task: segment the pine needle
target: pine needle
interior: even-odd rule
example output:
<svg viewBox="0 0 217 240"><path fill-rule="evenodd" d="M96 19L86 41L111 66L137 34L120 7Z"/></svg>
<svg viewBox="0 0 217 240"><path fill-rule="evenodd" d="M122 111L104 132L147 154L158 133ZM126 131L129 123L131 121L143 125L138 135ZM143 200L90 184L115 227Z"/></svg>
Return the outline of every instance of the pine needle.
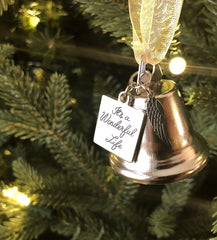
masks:
<svg viewBox="0 0 217 240"><path fill-rule="evenodd" d="M110 33L112 37L113 36L117 38L121 41L125 42L129 45L131 44L132 38L132 34L131 25L128 12L128 2L125 0L121 1L115 0L96 0L98 1L93 0L89 1L90 0L76 0L80 5L82 9L84 14L90 14L91 18L91 23L96 27L101 27L104 33Z"/></svg>
<svg viewBox="0 0 217 240"><path fill-rule="evenodd" d="M3 11L7 11L8 10L8 6L14 4L15 2L15 0L1 0L0 3L0 17L3 13Z"/></svg>
<svg viewBox="0 0 217 240"><path fill-rule="evenodd" d="M175 233L176 222L176 218L177 216L182 210L187 200L191 190L194 184L192 179L187 179L183 182L167 184L163 191L162 196L162 203L151 215L148 219L149 225L150 223L149 231L158 238L169 237Z"/></svg>

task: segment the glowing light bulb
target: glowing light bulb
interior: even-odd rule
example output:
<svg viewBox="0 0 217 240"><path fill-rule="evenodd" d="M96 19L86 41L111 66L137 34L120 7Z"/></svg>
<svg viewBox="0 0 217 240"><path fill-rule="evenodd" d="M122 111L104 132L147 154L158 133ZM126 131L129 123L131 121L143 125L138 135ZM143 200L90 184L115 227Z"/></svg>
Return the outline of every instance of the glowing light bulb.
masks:
<svg viewBox="0 0 217 240"><path fill-rule="evenodd" d="M182 73L182 71L183 73L186 67L186 62L184 58L180 57L176 57L172 59L169 64L169 68L171 72L172 73L176 75L178 75Z"/></svg>
<svg viewBox="0 0 217 240"><path fill-rule="evenodd" d="M30 16L29 19L29 25L33 28L35 28L38 24L40 21L40 19L36 16Z"/></svg>
<svg viewBox="0 0 217 240"><path fill-rule="evenodd" d="M16 201L22 205L28 206L30 203L30 198L29 198L23 193L21 193L19 192L16 197Z"/></svg>
<svg viewBox="0 0 217 240"><path fill-rule="evenodd" d="M3 196L7 197L17 202L22 205L28 206L30 203L30 199L26 194L19 192L17 187L13 187L11 188L3 189L2 192Z"/></svg>
<svg viewBox="0 0 217 240"><path fill-rule="evenodd" d="M13 198L13 197L16 192L17 191L18 191L17 187L12 187L14 188L5 189L4 188L2 192L3 194L3 195L9 198Z"/></svg>
<svg viewBox="0 0 217 240"><path fill-rule="evenodd" d="M77 102L78 101L74 98L71 98L71 102L72 104L76 104Z"/></svg>
<svg viewBox="0 0 217 240"><path fill-rule="evenodd" d="M4 152L5 155L7 156L11 155L11 152L10 151L6 149Z"/></svg>

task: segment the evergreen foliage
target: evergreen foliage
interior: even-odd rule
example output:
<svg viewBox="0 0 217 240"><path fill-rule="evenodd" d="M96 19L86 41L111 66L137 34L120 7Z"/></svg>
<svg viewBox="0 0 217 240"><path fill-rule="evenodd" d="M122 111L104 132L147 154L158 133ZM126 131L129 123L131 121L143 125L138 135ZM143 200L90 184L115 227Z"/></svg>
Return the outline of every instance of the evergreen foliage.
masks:
<svg viewBox="0 0 217 240"><path fill-rule="evenodd" d="M211 230L215 235L217 232L217 224L216 215L217 217L216 206L217 208L216 197L213 202L213 212L214 212L212 216L214 220L212 224L212 228Z"/></svg>
<svg viewBox="0 0 217 240"><path fill-rule="evenodd" d="M182 43L189 57L191 56L191 60L194 61L194 56L199 55L196 63L204 63L202 64L212 63L216 61L216 56L212 53L215 52L217 47L216 38L216 24L217 8L216 1L210 0L203 1L197 0L199 1L189 2L188 1L184 2L181 18L183 27L182 28L182 34L180 37ZM198 55L198 51L200 54Z"/></svg>
<svg viewBox="0 0 217 240"><path fill-rule="evenodd" d="M120 84L113 76L109 75L110 76L105 76L105 74L101 73L100 73L95 76L94 82L93 97L93 101L95 109L95 112L97 115L101 97L103 94L107 94L109 92L111 96L117 96L121 89Z"/></svg>
<svg viewBox="0 0 217 240"><path fill-rule="evenodd" d="M195 32L197 32L199 37L205 38L207 40L208 44L209 45L213 44L216 45L216 25L217 15L216 17L217 9L217 4L215 1L211 0L206 0L208 1L201 1L193 2L192 5L193 9L190 11L192 11L192 15L188 15L190 16L187 18L193 17L191 16L195 17L191 24L195 26L196 21L198 21L197 24L198 24L198 28L194 28ZM197 10L197 14L195 14L195 10Z"/></svg>
<svg viewBox="0 0 217 240"><path fill-rule="evenodd" d="M13 55L14 54L14 50L13 46L12 46L8 44L2 44L4 45L0 45L0 56L2 56L6 58L7 57L9 57Z"/></svg>
<svg viewBox="0 0 217 240"><path fill-rule="evenodd" d="M183 206L185 206L189 194L193 186L193 182L192 179L188 179L184 181L179 183L177 183L167 184L165 188L162 193L162 203L151 215L148 221L151 226L149 227L149 231L153 234L157 236L157 238L169 237L175 233L176 221L176 215L180 213L182 210Z"/></svg>
<svg viewBox="0 0 217 240"><path fill-rule="evenodd" d="M104 33L110 33L112 37L113 36L129 44L131 43L132 39L132 33L130 21L128 11L128 1L124 0L96 0L98 1L93 0L89 1L85 0L76 0L76 2L80 3L80 5L84 12L90 14L91 20L90 20L92 24L96 27L101 27ZM122 28L119 28L121 24Z"/></svg>
<svg viewBox="0 0 217 240"><path fill-rule="evenodd" d="M216 134L217 126L216 118L217 102L217 91L215 85L215 81L211 81L210 77L207 81L209 83L195 83L183 90L186 95L186 104L194 107L191 113L191 119L193 123L194 128L202 134L206 139L209 145L210 150L210 154L216 155L217 151L217 138ZM208 112L213 113L211 114L207 114Z"/></svg>
<svg viewBox="0 0 217 240"><path fill-rule="evenodd" d="M82 13L87 17L94 30L101 28L104 33L108 33L114 38L103 38L107 43L106 50L113 51L123 54L131 51L129 46L132 40L131 26L128 11L128 2L124 0L76 0L76 5L58 0L34 3L34 11L38 6L42 22L34 29L24 30L17 26L4 32L2 41L14 43L14 47L8 44L0 44L0 164L1 168L0 205L0 239L5 240L57 239L86 240L125 240L144 239L153 240L157 239L184 240L216 239L217 227L215 197L211 208L212 197L216 196L214 190L216 186L217 126L216 118L217 102L216 78L212 71L201 77L200 72L171 78L176 80L182 91L186 105L189 108L194 129L205 137L210 147L210 157L207 168L195 177L184 181L163 186L144 186L130 182L115 173L108 164L108 154L92 144L93 123L91 119L95 120L101 95L106 94L116 96L122 87L121 65L116 72L114 65L109 66L103 63L87 61L83 59L73 59L61 58L68 49L64 42L72 38L72 33L64 37L67 27L81 30L89 44L89 33L94 34L102 40L101 32L88 30L81 15L72 13L69 18L82 18L82 27L71 24L64 24L64 18L73 8L78 6ZM180 24L170 49L172 53L167 55L166 62L171 55L182 52L190 64L200 65L206 70L206 64L215 65L217 61L215 52L217 52L216 29L217 3L212 0L184 1ZM5 195L3 190L10 189L15 186L30 199L30 205L24 205ZM27 9L27 1L14 4L15 13L12 20L19 22L20 8ZM3 0L0 4L0 15L15 1ZM38 66L45 68L40 76L36 76L34 71ZM0 26L4 19L8 20L10 16L9 10L1 17ZM125 43L128 47L122 48L123 44L116 44L115 40ZM73 46L78 42L75 29ZM26 37L21 45L20 32ZM57 70L63 70L63 74L53 73ZM28 56L25 47L32 51ZM65 26L61 29L61 20ZM13 31L17 34L13 39ZM19 48L23 44L23 49Z"/></svg>
<svg viewBox="0 0 217 240"><path fill-rule="evenodd" d="M0 17L3 13L3 11L7 11L8 10L8 6L14 4L15 0L1 0L0 5Z"/></svg>
<svg viewBox="0 0 217 240"><path fill-rule="evenodd" d="M94 213L99 211L108 214L116 208L122 217L129 221L137 215L132 210L128 210L127 208L137 192L138 185L130 183L125 180L117 181L120 183L114 185L112 178L108 183L105 173L108 167L100 164L100 156L94 153L93 148L89 148L84 140L79 136L71 131L69 126L71 110L70 109L71 104L69 88L65 77L57 74L52 75L43 96L38 86L30 78L25 76L19 67L14 65L13 61L8 59L4 59L0 74L0 81L1 97L10 108L1 111L1 115L0 120L1 130L7 134L23 139L38 140L41 144L45 144L52 154L62 170L57 175L57 170L54 169L52 175L47 177L39 174L37 170L21 159L13 162L12 166L16 182L24 191L32 196L32 207L37 206L42 212L50 210L50 208L56 209L57 213L52 213L59 215L65 208L69 208L73 213L73 217L83 218L83 214L88 220L88 211ZM16 232L21 239L31 239L38 236L36 236L37 229L31 229L37 224L31 223L32 227L26 226L27 231L30 231L32 235ZM87 239L94 233L87 229L86 236L84 232L79 233ZM19 232L19 221L16 219L14 229ZM103 224L100 232L97 236L99 240L104 232ZM71 236L77 228L76 224L71 230ZM5 225L3 224L2 231L6 229L9 223ZM43 229L39 234L46 229L47 224L43 224ZM94 221L93 217L89 216L89 221ZM96 224L102 224L96 218ZM35 221L39 221L38 217L34 216ZM52 229L59 232L53 225ZM11 239L6 234L5 239ZM29 214L33 208L28 209ZM97 198L100 192L101 198ZM46 217L45 221L50 221Z"/></svg>

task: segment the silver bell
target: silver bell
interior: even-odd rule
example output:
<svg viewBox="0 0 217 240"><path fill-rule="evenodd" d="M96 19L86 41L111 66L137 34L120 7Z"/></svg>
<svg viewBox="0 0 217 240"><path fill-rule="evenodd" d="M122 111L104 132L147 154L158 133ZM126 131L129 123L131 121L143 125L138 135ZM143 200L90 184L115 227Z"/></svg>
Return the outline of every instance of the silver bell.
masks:
<svg viewBox="0 0 217 240"><path fill-rule="evenodd" d="M153 125L148 117L145 117L142 132L138 141L133 159L131 162L125 160L112 153L110 156L110 162L113 169L120 174L135 182L145 184L158 184L167 183L180 180L185 178L189 175L201 169L207 161L208 153L208 146L205 140L197 133L193 130L180 93L177 88L175 82L168 80L160 80L160 87L155 94L155 97L162 107L164 112L164 118L163 122L166 135L167 141L163 141L154 130ZM131 98L130 105L134 108L146 112L147 108L148 97L145 92L142 94Z"/></svg>

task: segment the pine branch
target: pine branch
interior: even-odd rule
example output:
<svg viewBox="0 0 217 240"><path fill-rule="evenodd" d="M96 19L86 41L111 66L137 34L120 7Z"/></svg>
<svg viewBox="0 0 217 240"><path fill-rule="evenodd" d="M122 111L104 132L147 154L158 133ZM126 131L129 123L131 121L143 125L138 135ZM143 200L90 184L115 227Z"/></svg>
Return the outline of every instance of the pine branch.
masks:
<svg viewBox="0 0 217 240"><path fill-rule="evenodd" d="M51 229L52 231L64 236L71 236L73 237L69 239L75 240L78 239L86 240L93 239L100 239L103 235L103 239L107 240L112 239L117 239L112 237L108 230L104 229L108 227L103 225L102 221L96 218L92 215L93 216L89 216L86 212L85 214L85 218L84 216L78 216L75 218L68 210L67 212L65 218L61 220L57 218L52 224Z"/></svg>
<svg viewBox="0 0 217 240"><path fill-rule="evenodd" d="M69 116L71 112L70 108L71 104L69 100L69 89L64 76L59 76L55 75L51 76L50 84L45 92L46 100L42 99L39 92L39 88L29 77L24 77L21 69L8 60L5 60L0 69L0 89L1 97L7 105L14 108L10 112L8 111L2 112L2 121L6 115L7 115L9 121L8 132L17 136L22 136L22 139L29 138L32 140L51 135L57 128L61 132L60 135L65 133L68 123L70 120ZM56 125L49 126L51 118ZM58 88L54 87L54 81L58 86ZM35 139L33 135L30 131L35 132ZM53 92L49 92L52 86ZM43 109L43 105L48 107ZM4 80L7 75L7 81ZM64 97L66 93L67 98ZM53 79L57 80L53 81Z"/></svg>
<svg viewBox="0 0 217 240"><path fill-rule="evenodd" d="M67 221L64 219L65 220L60 220L52 224L51 229L54 232L56 232L61 235L66 236L73 236L76 240L76 237L80 235L81 229L78 223L72 219L72 221Z"/></svg>
<svg viewBox="0 0 217 240"><path fill-rule="evenodd" d="M98 111L101 97L103 94L107 94L116 97L118 92L120 91L120 83L112 76L105 76L105 74L100 73L96 75L94 79L93 100L94 105L95 109L94 109L97 114Z"/></svg>
<svg viewBox="0 0 217 240"><path fill-rule="evenodd" d="M11 120L13 120L13 117L17 115L16 119L20 119L21 122L26 122L34 128L38 128L37 127L39 123L41 127L48 129L48 125L46 125L46 120L44 116L42 110L40 113L39 109L41 109L41 99L39 96L39 86L32 81L28 76L25 77L23 72L19 67L14 65L13 61L8 60L3 58L0 67L0 97L8 106L13 108L10 113L8 111L8 115L11 115ZM14 108L16 105L16 109Z"/></svg>
<svg viewBox="0 0 217 240"><path fill-rule="evenodd" d="M7 11L8 10L8 6L14 4L15 2L15 0L1 0L0 3L0 17L3 13L3 11Z"/></svg>
<svg viewBox="0 0 217 240"><path fill-rule="evenodd" d="M212 217L214 220L212 224L212 228L211 231L214 235L215 234L217 233L217 210L216 212L217 208L217 198L214 198L213 203L213 204L212 208L214 213L213 213Z"/></svg>
<svg viewBox="0 0 217 240"><path fill-rule="evenodd" d="M206 43L213 44L217 43L216 42L216 33L215 28L216 30L217 10L217 4L215 1L211 0L206 0L208 1L200 1L184 2L182 14L183 19L186 24L188 24L188 27L191 28L194 33L195 34L200 36L201 37L206 39Z"/></svg>
<svg viewBox="0 0 217 240"><path fill-rule="evenodd" d="M70 95L70 91L69 86L68 86L66 77L56 74L55 74L51 76L51 77L45 93L45 97L44 107L45 105L46 118L48 122L51 127L52 131L59 131L61 128L61 132L60 135L65 135L67 132L69 128L69 123L71 119L72 109L72 105Z"/></svg>
<svg viewBox="0 0 217 240"><path fill-rule="evenodd" d="M107 33L108 32L113 36L125 42L130 45L130 44L132 40L132 34L130 21L128 11L128 2L125 0L121 1L117 0L96 0L98 1L93 0L89 1L90 0L76 0L84 11L84 13L87 13L91 15L91 22L92 22L94 26L102 28L103 32Z"/></svg>
<svg viewBox="0 0 217 240"><path fill-rule="evenodd" d="M12 45L8 44L0 44L0 56L3 56L4 58L12 56L14 52L14 49Z"/></svg>
<svg viewBox="0 0 217 240"><path fill-rule="evenodd" d="M0 111L0 126L2 127L2 131L6 133L7 131L7 135L14 135L15 137L19 137L22 139L29 139L33 140L42 139L49 136L53 133L47 129L36 127L37 121L33 118L27 118L26 121L18 115L17 116L18 111L14 112L13 110L9 111L5 110L4 111ZM19 112L20 115L22 115L22 112ZM27 113L28 117L29 117L29 113Z"/></svg>
<svg viewBox="0 0 217 240"><path fill-rule="evenodd" d="M168 237L174 234L175 232L176 223L176 219L177 215L181 212L187 200L191 190L193 186L193 182L192 179L186 179L185 181L177 183L167 184L164 190L163 189L162 199L162 203L151 215L148 220L149 224L150 224L149 231L158 238Z"/></svg>
<svg viewBox="0 0 217 240"><path fill-rule="evenodd" d="M21 159L13 162L13 167L14 175L16 178L16 183L20 185L24 191L28 191L31 195L32 203L42 206L57 208L67 207L75 210L76 211L87 211L91 204L91 212L100 211L103 204L105 206L110 204L106 198L107 197L101 197L99 200L97 196L98 192L97 190L88 188L86 182L81 182L80 185L76 179L77 177L73 179L72 177L62 173L56 174L49 176L42 176L32 167Z"/></svg>
<svg viewBox="0 0 217 240"><path fill-rule="evenodd" d="M70 139L62 139L60 135L55 134L50 130L45 129L39 133L38 129L30 127L22 123L16 123L16 115L10 116L9 113L4 112L0 118L0 123L2 127L6 130L8 134L13 134L22 138L38 139L39 140L46 143L51 152L55 157L58 162L63 166L63 168L70 172L70 171L74 172L79 170L81 175L80 177L89 185L90 183L86 180L87 176L102 190L108 195L110 200L121 209L122 207L118 200L110 191L107 187L99 178L99 176L91 169L96 169L96 172L100 172L103 173L103 171L99 170L100 166L97 166L97 162L96 158L93 153L93 151L88 149L86 143L85 145L81 138L80 140L74 135L69 134ZM121 210L124 215L128 216L128 214L123 210ZM109 208L114 205L108 204ZM11 125L12 118L14 122ZM89 175L81 174L82 172ZM67 186L67 182L65 182L65 186ZM54 205L54 202L50 203ZM84 159L86 160L84 163ZM55 201L55 197L53 200Z"/></svg>
<svg viewBox="0 0 217 240"><path fill-rule="evenodd" d="M149 232L154 235L158 237L156 238L167 238L174 234L175 231L174 230L176 226L176 222L175 224L176 219L175 216L172 215L163 209L162 208L158 208L154 213L153 212L150 219L149 220L149 224L152 226L149 228Z"/></svg>
<svg viewBox="0 0 217 240"><path fill-rule="evenodd" d="M24 189L24 191L29 191L31 194L42 189L42 191L45 187L44 181L43 177L39 175L38 171L36 170L27 163L27 162L22 159L19 159L12 162L13 175L16 177L16 183Z"/></svg>
<svg viewBox="0 0 217 240"><path fill-rule="evenodd" d="M11 107L11 111L2 111L0 114L0 126L2 130L8 134L25 139L37 140L46 145L64 171L74 180L79 173L79 179L80 183L75 190L76 194L85 184L90 189L95 184L97 191L105 194L104 202L97 204L102 207L109 213L111 209L115 208L123 216L135 224L138 218L134 212L125 208L122 204L117 196L109 188L109 184L105 182L105 166L99 164L101 159L94 153L93 149L88 147L86 142L81 138L71 132L68 126L70 110L68 111L70 104L70 100L69 93L65 78L59 75L52 76L44 97L40 93L38 88L32 88L34 86L29 78L25 78L19 68L14 65L10 66L9 61L4 61L4 67L0 68L0 88L2 99ZM46 205L50 200L50 204L59 205L61 201L67 205L71 201L79 205L78 198L75 193L67 198L66 195L61 195L66 197L66 204L60 195L51 199L47 199ZM67 189L63 188L62 192L66 193L68 188L67 182L69 182L68 178L63 180L62 184L57 185L59 191L64 183ZM26 174L29 170L28 180L32 177L37 177L33 170L31 172L26 166ZM16 170L16 175L21 183L26 178L19 177L18 170ZM80 201L80 206L84 206L84 202ZM62 89L65 90L64 97L62 95ZM36 89L34 97L32 89ZM44 192L44 195L48 194L49 190ZM89 201L96 201L96 197ZM17 74L12 73L14 69ZM16 80L13 75L17 76ZM48 120L52 117L52 121ZM51 184L52 188L55 186Z"/></svg>
<svg viewBox="0 0 217 240"><path fill-rule="evenodd" d="M68 216L62 220L58 220L58 217L56 222L53 222L53 225L51 226L51 230L65 236L74 236L70 239L79 239L86 240L95 239L112 240L110 239L116 240L120 240L124 239L129 240L136 238L134 234L135 229L132 229L131 226L123 226L122 222L117 222L117 227L113 221L112 227L112 231L108 225L104 224L102 220L100 220L99 216L90 215L86 212L83 212L79 217L79 214L76 218L67 210L67 212L63 214Z"/></svg>
<svg viewBox="0 0 217 240"><path fill-rule="evenodd" d="M216 133L217 129L216 117L217 105L217 99L216 97L217 93L215 85L215 80L211 81L211 78L205 78L202 83L195 83L190 86L184 88L185 100L187 105L192 105L194 109L190 111L191 119L193 123L194 129L200 133L207 141L210 149L210 153L214 156L217 152L217 137Z"/></svg>
<svg viewBox="0 0 217 240"><path fill-rule="evenodd" d="M121 183L117 192L116 196L122 204L123 206L128 207L129 205L135 197L135 195L138 191L139 185L131 182L124 179Z"/></svg>
<svg viewBox="0 0 217 240"><path fill-rule="evenodd" d="M79 193L74 191L76 186L71 179L64 175L44 177L40 176L39 173L24 161L21 159L13 162L13 170L16 177L16 184L21 185L23 191L28 191L31 198L31 209L35 208L42 209L55 209L49 217L54 221L49 221L49 225L47 224L38 234L42 233L46 228L51 227L51 230L65 236L73 236L73 240L77 237L84 239L100 239L105 233L101 222L91 215L88 217L89 213L87 211L91 205L91 212L94 212L94 201L90 201L90 192L86 191L85 185L82 187L77 185L80 189ZM12 215L8 215L9 218L8 225L16 215L13 208ZM76 217L70 214L70 209L74 209L78 213ZM95 196L95 203L101 205L98 198ZM77 205L73 200L72 193L77 199ZM106 239L113 239L110 235ZM75 207L80 204L80 209ZM21 239L25 239L26 238L20 235ZM67 210L67 214L62 213ZM32 218L28 220L32 223ZM100 207L99 212L103 209ZM13 232L9 229L10 234ZM105 205L105 201L101 204ZM7 212L9 209L3 210ZM27 232L25 228L23 232ZM88 192L88 195L83 195ZM82 213L83 216L78 216ZM20 231L19 226L17 231ZM109 231L105 234L108 235ZM31 237L27 236L30 240ZM7 204L7 201L3 202ZM87 206L83 208L85 204ZM38 227L41 228L40 224Z"/></svg>
<svg viewBox="0 0 217 240"><path fill-rule="evenodd" d="M207 62L212 63L216 63L216 55L212 54L217 50L216 40L217 34L216 29L217 5L215 1L211 0L205 1L184 1L181 18L182 22L182 33L180 37L183 47L184 51L188 57L188 60L193 62L195 65L195 61L198 63L202 63L207 64Z"/></svg>
<svg viewBox="0 0 217 240"><path fill-rule="evenodd" d="M202 111L212 112L215 114L217 111L217 92L216 87L214 81L213 83L206 81L209 83L203 84L205 83L200 83L197 85L192 86L187 88L186 86L185 90L185 94L189 97L186 98L187 102L186 105L192 105Z"/></svg>
<svg viewBox="0 0 217 240"><path fill-rule="evenodd" d="M6 197L0 197L1 206L0 211L1 215L5 215L7 217L0 226L0 234L2 240L12 240L16 239L25 240L35 239L47 229L51 220L51 214L50 210L46 209L41 209L36 206L29 205L28 207L19 204L15 201L11 199L11 200ZM2 183L1 192L8 187Z"/></svg>
<svg viewBox="0 0 217 240"><path fill-rule="evenodd" d="M212 0L209 0L204 2L204 7L201 12L202 16L203 15L201 20L200 23L202 25L203 20L204 22L203 26L204 24L205 36L207 37L209 44L215 44L216 42L216 31L217 13L217 4L216 2Z"/></svg>
<svg viewBox="0 0 217 240"><path fill-rule="evenodd" d="M217 127L216 118L215 114L212 114L209 112L204 111L199 108L200 109L196 108L190 112L191 114L191 119L195 130L199 132L206 140L209 146L210 154L212 155L216 155L217 151L217 137L216 133Z"/></svg>
<svg viewBox="0 0 217 240"><path fill-rule="evenodd" d="M5 134L0 132L0 147L8 141L9 137Z"/></svg>
<svg viewBox="0 0 217 240"><path fill-rule="evenodd" d="M14 159L25 159L26 157L26 149L24 147L21 143L18 143L15 147L9 146L8 149L9 150L11 154L11 158Z"/></svg>
<svg viewBox="0 0 217 240"><path fill-rule="evenodd" d="M103 234L104 236L104 228L100 225L102 225L96 218L95 221L92 215L88 217L89 213L87 211L91 207L91 212L95 212L95 205L98 211L102 211L101 205L106 204L105 199L100 205L99 200L100 199L95 196L93 201L91 201L91 195L96 196L98 192L92 193L85 188L85 183L83 186L79 185L66 175L55 174L54 176L49 176L43 177L32 167L27 163L21 159L13 162L13 170L16 177L16 183L22 186L22 190L29 192L31 197L31 205L39 207L43 209L55 209L52 214L51 218L53 219L47 227L51 227L51 230L65 236L73 236L73 240L77 237L84 239L93 239L98 236L99 240ZM81 211L84 217L80 218L70 214L70 209L72 209L80 215ZM63 211L67 211L67 214L63 214ZM92 229L94 225L97 229ZM100 228L101 226L101 231L97 233Z"/></svg>
<svg viewBox="0 0 217 240"><path fill-rule="evenodd" d="M104 172L105 172L105 168L99 164L100 159L98 159L96 155L94 155L93 149L89 149L82 139L78 140L76 136L71 136L71 138L64 141L59 136L54 142L50 142L48 147L53 155L54 155L57 161L62 165L64 169L73 174L79 170L80 178L84 177L82 181L85 181L87 185L94 183L100 190L106 194L111 204L104 204L104 209L108 208L108 212L115 208L119 210L123 216L125 216L129 221L133 221L134 225L141 219L136 214L129 209L125 209L124 207L115 194L113 194L107 185L105 181L105 177ZM78 166L74 165L77 161ZM91 182L87 181L89 178ZM56 147L58 143L59 147Z"/></svg>
<svg viewBox="0 0 217 240"><path fill-rule="evenodd" d="M26 208L25 211L19 211L15 217L10 219L9 221L5 221L3 225L0 225L0 229L1 239L4 240L15 240L13 239L28 240L34 239L36 238L44 232L49 224L49 219L44 219L39 216L31 211L28 211Z"/></svg>
<svg viewBox="0 0 217 240"><path fill-rule="evenodd" d="M212 234L209 234L210 230L211 222L210 216L206 216L208 215L204 213L199 216L198 216L195 214L192 218L188 218L188 217L178 223L178 230L176 231L176 235L180 240L183 239L193 239L191 238L200 239L207 239L207 235L208 236Z"/></svg>
<svg viewBox="0 0 217 240"><path fill-rule="evenodd" d="M207 239L212 236L211 231L212 220L211 216L212 214L211 209L211 204L210 200L201 200L203 199L193 197L189 199L188 203L185 208L185 210L180 216L177 223L176 233L177 239Z"/></svg>
<svg viewBox="0 0 217 240"><path fill-rule="evenodd" d="M118 223L119 225L117 230L115 225L112 226L112 230L100 220L99 221L99 217L95 218L94 216L90 216L86 215L84 219L84 217L81 218L86 220L82 223L77 224L78 219L72 219L73 223L71 223L70 217L68 220L70 221L64 221L59 222L57 221L51 228L51 230L57 232L62 235L68 236L73 235L71 239L72 240L76 240L80 239L84 240L88 240L92 239L97 240L103 239L104 240L120 240L124 239L129 240L135 239L135 234L134 236L133 229L132 230L130 226L124 228L120 222Z"/></svg>

